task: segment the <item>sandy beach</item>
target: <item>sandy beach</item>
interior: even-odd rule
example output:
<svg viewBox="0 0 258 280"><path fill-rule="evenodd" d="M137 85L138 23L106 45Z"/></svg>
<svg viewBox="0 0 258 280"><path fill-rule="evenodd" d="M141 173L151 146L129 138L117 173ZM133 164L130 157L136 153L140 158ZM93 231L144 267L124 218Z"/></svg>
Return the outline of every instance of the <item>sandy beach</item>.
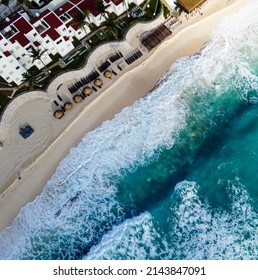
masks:
<svg viewBox="0 0 258 280"><path fill-rule="evenodd" d="M82 111L75 119L69 119L61 125L62 132L59 137L28 166L23 170L21 180L16 179L0 196L0 230L10 225L23 206L34 200L36 196L40 194L47 182L55 172L62 159L68 154L71 147L75 147L86 133L94 129L106 120L110 120L125 107L130 105L140 98L145 96L155 85L160 78L171 66L176 59L185 56L191 55L197 53L208 40L213 29L220 21L224 17L235 13L243 6L248 3L248 0L238 0L218 1L214 0L206 3L202 10L203 15L197 14L192 17L188 20L182 18L183 23L173 34L173 35L164 42L142 63L124 73L100 95L96 98L87 106ZM6 160L5 168L12 168ZM22 152L28 152L25 146ZM43 140L48 143L48 139Z"/></svg>

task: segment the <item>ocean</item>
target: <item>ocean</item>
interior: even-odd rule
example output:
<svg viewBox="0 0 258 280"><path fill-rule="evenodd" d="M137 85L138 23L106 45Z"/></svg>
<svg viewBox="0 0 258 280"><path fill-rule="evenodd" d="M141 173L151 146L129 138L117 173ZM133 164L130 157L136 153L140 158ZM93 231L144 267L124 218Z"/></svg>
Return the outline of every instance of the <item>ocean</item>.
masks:
<svg viewBox="0 0 258 280"><path fill-rule="evenodd" d="M62 162L40 196L24 207L11 225L0 233L0 259L96 259L121 260L142 259L191 259L195 260L216 259L258 259L258 64L258 1L252 1L236 15L224 18L212 33L212 38L198 54L177 60L149 94L123 110L110 121L105 122L95 130L86 134L78 146L71 149L69 154Z"/></svg>

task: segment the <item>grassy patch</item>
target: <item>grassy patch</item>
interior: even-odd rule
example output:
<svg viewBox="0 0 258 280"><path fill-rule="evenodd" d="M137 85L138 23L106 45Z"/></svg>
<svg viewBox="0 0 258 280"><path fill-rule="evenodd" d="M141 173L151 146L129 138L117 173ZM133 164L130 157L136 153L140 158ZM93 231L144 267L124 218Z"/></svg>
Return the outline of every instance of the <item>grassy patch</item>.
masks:
<svg viewBox="0 0 258 280"><path fill-rule="evenodd" d="M9 94L11 94L11 92L1 92L0 90L0 114L10 100L8 97Z"/></svg>
<svg viewBox="0 0 258 280"><path fill-rule="evenodd" d="M106 32L102 31L100 31L96 33L96 35L102 42L107 36Z"/></svg>
<svg viewBox="0 0 258 280"><path fill-rule="evenodd" d="M48 63L48 67L53 64L57 62L61 57L61 55L59 55L58 53L54 55L50 54L49 55L52 60L52 61L49 65Z"/></svg>
<svg viewBox="0 0 258 280"><path fill-rule="evenodd" d="M4 88L15 87L16 85L14 82L8 83L0 76L0 88Z"/></svg>
<svg viewBox="0 0 258 280"><path fill-rule="evenodd" d="M80 40L78 39L74 36L73 38L73 42L72 42L75 48L81 44Z"/></svg>
<svg viewBox="0 0 258 280"><path fill-rule="evenodd" d="M165 19L167 19L169 17L170 13L169 9L166 7L168 6L166 6L163 4L162 3L163 9L163 14Z"/></svg>
<svg viewBox="0 0 258 280"><path fill-rule="evenodd" d="M149 8L148 6L145 10L146 14L145 17L149 18L147 19L152 19L156 17L160 12L162 6L160 0L150 0L149 3Z"/></svg>

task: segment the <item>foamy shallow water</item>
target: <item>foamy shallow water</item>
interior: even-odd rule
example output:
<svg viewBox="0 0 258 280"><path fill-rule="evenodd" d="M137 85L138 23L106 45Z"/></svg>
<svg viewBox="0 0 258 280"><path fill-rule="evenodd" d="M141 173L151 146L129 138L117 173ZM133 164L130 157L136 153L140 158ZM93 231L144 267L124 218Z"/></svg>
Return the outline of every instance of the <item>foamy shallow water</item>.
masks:
<svg viewBox="0 0 258 280"><path fill-rule="evenodd" d="M212 205L202 201L197 191L197 183L179 183L176 188L169 181L161 186L159 180L165 181L186 166L181 157L185 159L189 149L189 158L187 162L193 165L199 152L200 147L216 128L233 115L244 104L250 100L254 104L257 97L258 81L257 77L258 39L258 3L254 0L237 15L223 20L219 26L213 33L212 39L199 55L179 59L163 77L153 92L130 107L126 108L114 118L84 137L78 147L71 149L70 153L61 163L57 171L48 183L41 195L32 203L23 208L12 225L0 233L0 259L53 259L100 258L142 259L157 258L236 258L238 251L242 258L248 258L250 251L243 249L240 238L243 228L237 227L238 233L230 232L230 224L238 217L219 209L214 215ZM232 186L226 193L233 198L226 201L231 212L244 210L235 206L249 195L245 187L238 185L239 192ZM158 212L164 202L164 207L173 199L166 218L161 221ZM213 251L203 251L206 243L195 244L205 239L206 235L214 244ZM245 202L251 218L255 220L256 214L250 203ZM151 207L146 201L155 195L157 204ZM125 200L121 193L126 191L130 193ZM219 232L218 225L224 221L225 225ZM173 248L176 242L181 246L177 248L177 254ZM201 225L194 221L204 218ZM149 177L156 173L157 181ZM124 183L126 178L126 190L121 187ZM144 201L139 193L144 191ZM226 248L233 248L231 255ZM170 158L171 162L166 161L166 156ZM163 196L158 195L161 188ZM187 222L182 220L185 214ZM235 220L241 224L244 220ZM136 207L141 204L141 211ZM253 233L252 241L257 235ZM165 159L159 164L161 157ZM230 240L226 240L226 236L230 236ZM193 239L189 240L190 232Z"/></svg>
<svg viewBox="0 0 258 280"><path fill-rule="evenodd" d="M198 191L200 187L194 182L185 181L179 183L172 195L151 213L147 212L142 214L115 227L108 233L104 235L100 243L91 249L84 259L126 259L148 259L196 259L200 260L205 259L257 259L257 249L258 235L256 230L258 219L257 213L250 204L250 198L244 187L236 183L231 182L228 187L228 192L231 199L230 211L224 211L220 209L214 209L206 202L202 202ZM161 218L166 211L166 226Z"/></svg>

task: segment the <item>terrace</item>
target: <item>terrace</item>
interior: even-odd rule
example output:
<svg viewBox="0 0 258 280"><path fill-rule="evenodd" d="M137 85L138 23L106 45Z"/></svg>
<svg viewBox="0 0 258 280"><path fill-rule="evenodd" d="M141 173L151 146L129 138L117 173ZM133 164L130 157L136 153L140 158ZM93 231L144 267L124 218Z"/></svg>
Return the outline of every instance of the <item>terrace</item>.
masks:
<svg viewBox="0 0 258 280"><path fill-rule="evenodd" d="M35 28L40 35L42 33L49 28L48 27L47 25L42 23L43 24L40 24L37 26Z"/></svg>
<svg viewBox="0 0 258 280"><path fill-rule="evenodd" d="M17 33L18 33L18 30L12 25L10 26L9 26L2 31L3 36L7 39L8 39Z"/></svg>
<svg viewBox="0 0 258 280"><path fill-rule="evenodd" d="M66 22L71 20L72 19L71 16L70 16L66 13L65 13L61 15L60 18L65 24Z"/></svg>

